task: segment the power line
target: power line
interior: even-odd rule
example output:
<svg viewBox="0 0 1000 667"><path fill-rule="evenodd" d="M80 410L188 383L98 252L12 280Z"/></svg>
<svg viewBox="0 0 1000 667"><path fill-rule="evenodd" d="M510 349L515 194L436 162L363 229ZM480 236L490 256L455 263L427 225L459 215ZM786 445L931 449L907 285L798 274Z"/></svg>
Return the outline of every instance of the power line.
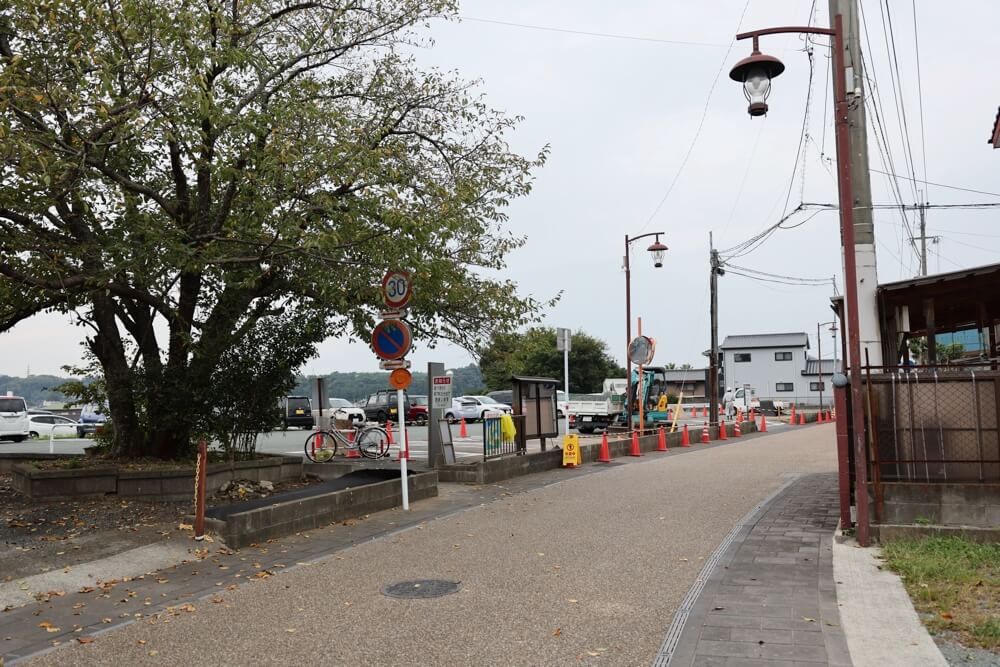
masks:
<svg viewBox="0 0 1000 667"><path fill-rule="evenodd" d="M927 185L971 193L980 194L997 197L1000 197L1000 193L979 190L956 186L922 180L918 181ZM870 169L870 171L890 176L894 178L902 178L908 180L913 180L906 176L899 175L892 173L875 169Z"/></svg>
<svg viewBox="0 0 1000 667"><path fill-rule="evenodd" d="M912 0L912 7L914 36L915 56L917 75L920 128L921 148L924 177L924 183L927 184L927 158L924 126L923 96L922 89L922 79L920 63L920 57L917 22L916 5L916 0Z"/></svg>
<svg viewBox="0 0 1000 667"><path fill-rule="evenodd" d="M728 61L732 49L736 42L735 36L728 47L708 93L698 126L685 155L666 191L649 217L639 231L645 230L657 215L673 190L681 175L692 153L703 128L712 96L722 73ZM739 32L751 0L746 1L734 35Z"/></svg>
<svg viewBox="0 0 1000 667"><path fill-rule="evenodd" d="M919 198L915 184L916 171L912 153L912 149L908 127L905 104L897 52L894 36L894 31L889 3L880 1L887 52L890 68L890 80L892 84L897 116L900 123L900 131L904 154L904 163L908 163L908 171L914 176L914 180L911 184L913 188L914 202Z"/></svg>
<svg viewBox="0 0 1000 667"><path fill-rule="evenodd" d="M787 276L779 274L775 274L745 267L729 264L725 264L732 269L766 277L778 279L810 283L820 283L825 284L829 282L830 278L805 278L793 276Z"/></svg>
<svg viewBox="0 0 1000 667"><path fill-rule="evenodd" d="M460 20L542 31L624 40L690 46L698 46L720 48L725 48L727 44L667 39L620 34L587 31L549 26L536 25L466 16L460 16ZM731 42L728 47L731 48Z"/></svg>

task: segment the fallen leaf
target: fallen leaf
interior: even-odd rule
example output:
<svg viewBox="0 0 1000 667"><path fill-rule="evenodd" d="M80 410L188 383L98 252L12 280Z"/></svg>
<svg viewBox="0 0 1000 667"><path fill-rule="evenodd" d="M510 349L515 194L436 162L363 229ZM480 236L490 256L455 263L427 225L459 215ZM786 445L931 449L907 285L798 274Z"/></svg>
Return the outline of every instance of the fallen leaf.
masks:
<svg viewBox="0 0 1000 667"><path fill-rule="evenodd" d="M139 639L141 640L137 640L137 644L141 645L145 645L147 642L147 640Z"/></svg>
<svg viewBox="0 0 1000 667"><path fill-rule="evenodd" d="M590 651L588 649L587 653L589 656L596 657L600 656L600 652Z"/></svg>
<svg viewBox="0 0 1000 667"><path fill-rule="evenodd" d="M108 624L112 623L112 619L107 617L101 619L102 623L107 624Z"/></svg>
<svg viewBox="0 0 1000 667"><path fill-rule="evenodd" d="M90 644L94 642L94 638L93 637L85 636L80 636L82 637L77 637L77 639L78 643L83 644Z"/></svg>
<svg viewBox="0 0 1000 667"><path fill-rule="evenodd" d="M561 628L558 628L558 627L553 631L552 635L555 636L560 636L561 634Z"/></svg>
<svg viewBox="0 0 1000 667"><path fill-rule="evenodd" d="M148 655L152 657L158 655L158 651L156 650L152 650L148 652Z"/></svg>
<svg viewBox="0 0 1000 667"><path fill-rule="evenodd" d="M290 634L292 634L296 632L296 629L294 628L286 628L286 632Z"/></svg>
<svg viewBox="0 0 1000 667"><path fill-rule="evenodd" d="M190 524L180 523L178 526L178 530L193 530L193 526Z"/></svg>
<svg viewBox="0 0 1000 667"><path fill-rule="evenodd" d="M802 621L803 620L807 622L815 622L815 620L814 618L806 617L802 617Z"/></svg>
<svg viewBox="0 0 1000 667"><path fill-rule="evenodd" d="M568 599L567 601L570 603L576 603L579 601L576 599Z"/></svg>
<svg viewBox="0 0 1000 667"><path fill-rule="evenodd" d="M951 613L947 612L940 612L939 615L942 619L948 620L952 620L953 619L953 615Z"/></svg>

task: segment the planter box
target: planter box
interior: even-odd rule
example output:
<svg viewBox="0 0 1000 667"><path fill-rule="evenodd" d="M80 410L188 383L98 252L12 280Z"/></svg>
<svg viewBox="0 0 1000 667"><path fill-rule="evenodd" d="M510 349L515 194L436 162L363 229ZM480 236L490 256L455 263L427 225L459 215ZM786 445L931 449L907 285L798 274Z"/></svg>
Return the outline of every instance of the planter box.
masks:
<svg viewBox="0 0 1000 667"><path fill-rule="evenodd" d="M121 470L114 466L57 470L41 470L26 464L14 464L11 469L15 490L35 500L62 500L70 498L110 494L153 501L182 501L194 499L194 466L154 470ZM278 482L290 479L299 479L302 475L302 458L273 456L249 461L211 464L207 469L206 483L207 493L212 494L227 482L239 479ZM23 457L34 460L64 458L29 453Z"/></svg>
<svg viewBox="0 0 1000 667"><path fill-rule="evenodd" d="M399 506L402 502L401 483L397 478L363 485L282 502L278 496L275 503L245 511L226 514L217 518L209 518L209 525L220 533L227 546L238 549L248 545L327 525L332 523ZM436 472L424 472L408 476L408 494L411 502L438 495L438 476Z"/></svg>
<svg viewBox="0 0 1000 667"><path fill-rule="evenodd" d="M60 500L103 495L116 492L118 472L117 468L113 467L58 470L41 470L27 464L19 464L12 467L14 489L32 499L49 500Z"/></svg>

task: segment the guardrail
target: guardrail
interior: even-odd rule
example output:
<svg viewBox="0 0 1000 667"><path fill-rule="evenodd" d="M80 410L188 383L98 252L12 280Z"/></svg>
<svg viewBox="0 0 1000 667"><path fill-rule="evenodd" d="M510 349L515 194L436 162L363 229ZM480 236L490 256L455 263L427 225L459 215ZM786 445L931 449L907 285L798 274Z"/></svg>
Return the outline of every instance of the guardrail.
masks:
<svg viewBox="0 0 1000 667"><path fill-rule="evenodd" d="M517 433L512 438L508 438L503 432L501 416L487 417L483 422L483 459L490 459L513 455L521 455L526 453L526 446L523 438L517 437L523 432L525 421L525 415L511 415Z"/></svg>

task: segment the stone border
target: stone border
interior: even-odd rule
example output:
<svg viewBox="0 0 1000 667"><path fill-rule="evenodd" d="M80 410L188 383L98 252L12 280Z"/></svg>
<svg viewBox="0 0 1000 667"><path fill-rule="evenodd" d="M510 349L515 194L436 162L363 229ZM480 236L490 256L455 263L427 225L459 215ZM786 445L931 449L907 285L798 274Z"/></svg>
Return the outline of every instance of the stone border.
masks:
<svg viewBox="0 0 1000 667"><path fill-rule="evenodd" d="M33 500L48 501L114 494L121 497L153 501L184 501L194 497L194 469L177 468L153 470L122 470L114 466L53 470L43 470L25 463L12 465L13 488ZM231 463L218 463L207 466L206 487L209 494L214 493L227 482L239 479L277 482L302 478L302 458L291 456L269 456L265 458ZM34 460L52 458L33 455Z"/></svg>
<svg viewBox="0 0 1000 667"><path fill-rule="evenodd" d="M390 480L338 490L323 494L287 501L228 515L225 519L206 519L206 526L221 536L228 547L238 549L253 544L334 523L402 505L402 492L400 480ZM423 472L408 476L408 493L410 502L438 496L438 474L434 472Z"/></svg>

